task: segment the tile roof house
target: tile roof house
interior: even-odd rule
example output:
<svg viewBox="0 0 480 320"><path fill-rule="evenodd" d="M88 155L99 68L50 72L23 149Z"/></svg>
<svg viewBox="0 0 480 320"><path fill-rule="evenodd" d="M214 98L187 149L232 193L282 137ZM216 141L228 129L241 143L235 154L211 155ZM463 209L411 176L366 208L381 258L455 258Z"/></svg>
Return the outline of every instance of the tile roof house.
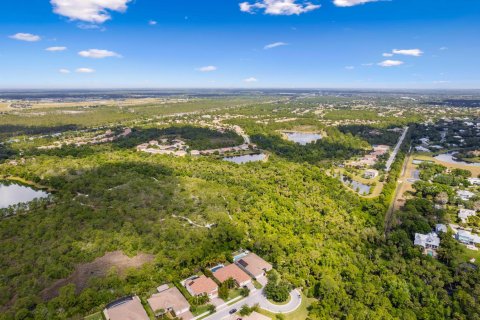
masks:
<svg viewBox="0 0 480 320"><path fill-rule="evenodd" d="M107 305L103 312L107 320L150 320L138 296L130 296L123 298L119 299Z"/></svg>
<svg viewBox="0 0 480 320"><path fill-rule="evenodd" d="M415 236L414 245L420 246L424 249L423 253L428 255L431 256L436 256L436 251L440 245L440 239L436 233L432 232L428 234L425 234L415 233Z"/></svg>
<svg viewBox="0 0 480 320"><path fill-rule="evenodd" d="M255 254L253 253L248 253L248 254L235 262L237 265L251 276L256 279L265 276L266 272L272 270L272 265L267 262Z"/></svg>
<svg viewBox="0 0 480 320"><path fill-rule="evenodd" d="M458 218L463 222L461 223L465 223L467 222L469 217L474 216L476 215L476 211L467 209L460 209L458 213Z"/></svg>
<svg viewBox="0 0 480 320"><path fill-rule="evenodd" d="M216 283L212 279L208 278L204 275L194 279L190 279L185 282L185 286L189 293L193 296L207 295L210 298L216 298L218 295L218 287Z"/></svg>
<svg viewBox="0 0 480 320"><path fill-rule="evenodd" d="M172 287L152 295L147 301L150 306L154 312L157 317L164 314L170 312L176 317L180 317L185 313L189 312L190 305L186 299L176 287Z"/></svg>
<svg viewBox="0 0 480 320"><path fill-rule="evenodd" d="M234 279L235 281L238 286L245 286L250 283L251 283L251 277L236 265L235 264L231 264L216 270L213 274L216 279L222 283L229 279L230 278Z"/></svg>

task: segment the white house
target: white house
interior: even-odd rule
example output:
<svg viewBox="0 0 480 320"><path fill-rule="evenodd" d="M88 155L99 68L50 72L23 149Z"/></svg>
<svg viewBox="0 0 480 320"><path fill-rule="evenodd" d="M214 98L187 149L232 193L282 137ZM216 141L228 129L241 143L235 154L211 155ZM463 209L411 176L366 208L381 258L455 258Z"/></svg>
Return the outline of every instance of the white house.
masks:
<svg viewBox="0 0 480 320"><path fill-rule="evenodd" d="M435 231L438 235L440 232L447 233L448 230L446 225L444 224L436 224L435 229Z"/></svg>
<svg viewBox="0 0 480 320"><path fill-rule="evenodd" d="M461 223L465 223L467 222L469 217L474 216L476 215L476 211L467 209L460 209L458 213L458 218L463 222Z"/></svg>
<svg viewBox="0 0 480 320"><path fill-rule="evenodd" d="M425 234L415 233L415 236L414 245L419 246L420 246L424 249L423 252L424 254L435 257L437 253L436 252L436 251L440 245L440 239L436 233L432 232L428 234Z"/></svg>
<svg viewBox="0 0 480 320"><path fill-rule="evenodd" d="M377 177L379 174L379 172L378 171L373 169L369 169L364 172L364 178L368 179L372 179Z"/></svg>
<svg viewBox="0 0 480 320"><path fill-rule="evenodd" d="M480 185L480 178L468 178L468 182L472 185Z"/></svg>
<svg viewBox="0 0 480 320"><path fill-rule="evenodd" d="M471 245L480 244L480 237L476 234L472 234L471 232L464 230L458 230L457 235L456 233L455 237L458 241L467 245Z"/></svg>
<svg viewBox="0 0 480 320"><path fill-rule="evenodd" d="M458 190L457 192L457 196L461 199L465 201L467 201L474 197L475 195L474 193L466 190Z"/></svg>

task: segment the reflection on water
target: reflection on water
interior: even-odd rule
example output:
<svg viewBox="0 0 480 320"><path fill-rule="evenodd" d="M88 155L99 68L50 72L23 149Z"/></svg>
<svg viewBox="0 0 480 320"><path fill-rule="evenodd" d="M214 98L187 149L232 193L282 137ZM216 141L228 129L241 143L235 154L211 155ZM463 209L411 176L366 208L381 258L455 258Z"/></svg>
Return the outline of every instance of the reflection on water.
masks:
<svg viewBox="0 0 480 320"><path fill-rule="evenodd" d="M451 152L453 153L449 153L441 154L439 155L434 157L436 160L448 163L461 165L470 166L480 166L480 163L470 163L462 161L458 161L454 159L454 157L457 152Z"/></svg>
<svg viewBox="0 0 480 320"><path fill-rule="evenodd" d="M44 198L48 196L48 193L40 190L36 190L30 187L21 185L13 182L5 181L0 181L0 209L4 208L8 208L10 206L22 203L26 203L31 201L37 198Z"/></svg>
<svg viewBox="0 0 480 320"><path fill-rule="evenodd" d="M253 154L251 155L246 155L230 157L225 157L223 160L239 164L243 164L245 163L258 161L262 161L266 159L266 155L264 154Z"/></svg>
<svg viewBox="0 0 480 320"><path fill-rule="evenodd" d="M340 178L341 181L346 185L357 191L358 193L362 195L366 195L370 194L371 186L369 186L354 180L351 180L341 175Z"/></svg>
<svg viewBox="0 0 480 320"><path fill-rule="evenodd" d="M288 140L297 143L301 145L305 145L312 142L322 139L322 135L315 133L311 133L291 132L285 132L285 134Z"/></svg>

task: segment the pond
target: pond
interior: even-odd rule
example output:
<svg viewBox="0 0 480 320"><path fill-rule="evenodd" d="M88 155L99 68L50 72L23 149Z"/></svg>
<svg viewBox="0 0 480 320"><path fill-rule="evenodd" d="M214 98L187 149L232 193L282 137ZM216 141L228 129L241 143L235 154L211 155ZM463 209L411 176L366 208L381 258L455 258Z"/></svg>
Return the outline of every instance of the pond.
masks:
<svg viewBox="0 0 480 320"><path fill-rule="evenodd" d="M38 198L46 198L48 195L48 193L40 190L36 190L30 187L19 184L14 182L8 181L0 181L0 209L4 208L8 208L9 206L16 205L22 203L26 203Z"/></svg>
<svg viewBox="0 0 480 320"><path fill-rule="evenodd" d="M284 132L284 133L287 138L287 140L297 143L301 145L306 145L309 143L315 142L316 141L322 139L322 135L317 133L312 133L292 132Z"/></svg>
<svg viewBox="0 0 480 320"><path fill-rule="evenodd" d="M245 155L239 156L227 157L223 158L223 160L239 164L243 164L245 163L258 161L262 161L266 159L266 154L252 154L250 155Z"/></svg>
<svg viewBox="0 0 480 320"><path fill-rule="evenodd" d="M434 157L436 160L448 163L460 165L471 166L480 166L480 163L470 163L463 161L459 161L455 160L455 157L454 157L457 152L451 152L449 153L441 154L437 156Z"/></svg>
<svg viewBox="0 0 480 320"><path fill-rule="evenodd" d="M361 183L357 181L348 179L342 175L341 174L340 179L343 183L359 193L361 195L366 195L370 194L371 186Z"/></svg>

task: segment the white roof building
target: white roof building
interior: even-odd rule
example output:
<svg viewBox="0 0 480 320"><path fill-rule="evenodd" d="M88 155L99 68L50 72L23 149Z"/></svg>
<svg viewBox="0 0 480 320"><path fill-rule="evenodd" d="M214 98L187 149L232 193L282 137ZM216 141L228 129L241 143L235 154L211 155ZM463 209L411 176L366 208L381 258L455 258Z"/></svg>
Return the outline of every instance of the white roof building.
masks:
<svg viewBox="0 0 480 320"><path fill-rule="evenodd" d="M458 213L458 218L463 222L461 223L466 223L469 217L474 216L476 215L476 211L467 209L460 209Z"/></svg>
<svg viewBox="0 0 480 320"><path fill-rule="evenodd" d="M457 192L457 196L461 198L462 200L467 201L471 199L471 198L475 196L476 195L472 192L465 190L458 190Z"/></svg>
<svg viewBox="0 0 480 320"><path fill-rule="evenodd" d="M434 232L430 232L432 233L426 234L415 233L415 236L414 245L419 246L420 246L424 249L422 253L433 257L437 256L436 250L440 245L440 239L436 233Z"/></svg>
<svg viewBox="0 0 480 320"><path fill-rule="evenodd" d="M480 178L468 178L468 182L473 185L480 185Z"/></svg>

